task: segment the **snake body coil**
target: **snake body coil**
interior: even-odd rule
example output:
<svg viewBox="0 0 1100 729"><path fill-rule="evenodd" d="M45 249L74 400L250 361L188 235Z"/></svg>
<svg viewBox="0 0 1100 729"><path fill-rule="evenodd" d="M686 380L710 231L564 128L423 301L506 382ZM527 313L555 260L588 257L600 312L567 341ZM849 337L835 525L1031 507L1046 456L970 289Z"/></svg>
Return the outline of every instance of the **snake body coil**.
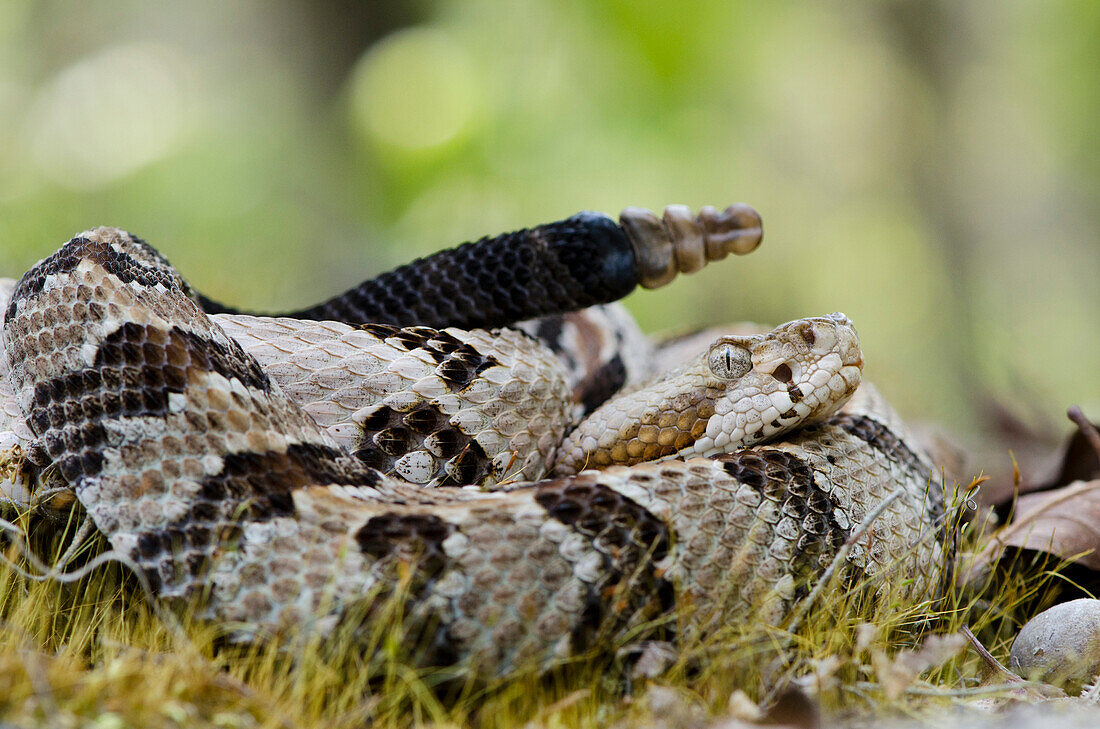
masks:
<svg viewBox="0 0 1100 729"><path fill-rule="evenodd" d="M720 337L702 354L597 408L559 445L577 407L569 376L545 347L519 333L324 323L204 314L198 296L154 249L118 230L99 228L76 238L30 271L12 292L5 316L6 386L32 434L39 458L54 465L111 547L138 565L161 600L178 606L198 601L201 616L227 625L238 640L299 629L329 631L342 619L371 620L371 603L403 586L408 620L430 631L425 662L461 664L490 675L549 663L690 603L700 625L749 616L779 623L869 513L888 499L870 538L849 545L848 568L869 576L900 568L921 591L938 579L943 494L927 484L932 465L907 439L895 415L867 388L854 397L863 361L853 327L843 315L798 320L764 335ZM492 309L487 321L534 313L510 304ZM375 311L354 306L351 320Z"/></svg>

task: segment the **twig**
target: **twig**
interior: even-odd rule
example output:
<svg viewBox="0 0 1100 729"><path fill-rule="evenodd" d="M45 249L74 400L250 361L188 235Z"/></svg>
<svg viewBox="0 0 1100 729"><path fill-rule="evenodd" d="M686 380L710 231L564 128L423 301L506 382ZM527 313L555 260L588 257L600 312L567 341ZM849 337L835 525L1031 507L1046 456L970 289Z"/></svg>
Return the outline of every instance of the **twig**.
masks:
<svg viewBox="0 0 1100 729"><path fill-rule="evenodd" d="M1002 665L984 646L976 637L969 628L965 623L959 630L969 641L971 646L983 661L989 669L997 673L1010 682L1020 682L1027 683L1024 679Z"/></svg>
<svg viewBox="0 0 1100 729"><path fill-rule="evenodd" d="M584 688L576 690L540 710L533 721L543 721L555 713L559 713L574 706L584 700L589 698L592 693L591 689Z"/></svg>
<svg viewBox="0 0 1100 729"><path fill-rule="evenodd" d="M65 564L60 562L52 566L45 563L36 555L28 543L23 530L14 524L0 517L0 531L8 533L12 538L12 543L35 572L28 571L14 562L6 554L0 554L0 561L21 577L36 582L54 581L63 584L79 581L103 564L115 561L127 568L138 582L150 606L172 634L186 645L191 645L185 630L175 615L163 608L140 566L126 555L113 549L95 556L79 568L68 572L63 571ZM85 533L91 533L83 522L76 535L83 541ZM62 556L70 556L71 548ZM86 516L87 522L91 523L91 518Z"/></svg>
<svg viewBox="0 0 1100 729"><path fill-rule="evenodd" d="M86 514L81 522L68 547L58 558L56 562L55 569L63 569L72 561L84 546L87 539L91 536L95 529L95 526L91 516Z"/></svg>
<svg viewBox="0 0 1100 729"><path fill-rule="evenodd" d="M786 629L789 634L793 635L797 630L809 609L820 595L823 590L828 587L836 571L844 562L851 549L866 533L887 508L904 493L904 489L898 488L875 507L872 511L867 514L856 530L852 532L835 556L830 565L808 595L799 605Z"/></svg>
<svg viewBox="0 0 1100 729"><path fill-rule="evenodd" d="M1070 420L1075 423L1082 434L1089 443L1095 452L1098 458L1100 458L1100 433L1095 426L1085 415L1079 406L1074 405L1068 408L1067 413Z"/></svg>
<svg viewBox="0 0 1100 729"><path fill-rule="evenodd" d="M971 687L954 689L916 686L907 687L904 691L908 695L949 697L966 697L990 694L1018 692L1022 688L1040 688L1047 685L1034 682L1023 681L1021 678L1020 682L994 685L983 685ZM861 681L854 684L855 687L866 690L875 690L882 691L883 689L879 683Z"/></svg>

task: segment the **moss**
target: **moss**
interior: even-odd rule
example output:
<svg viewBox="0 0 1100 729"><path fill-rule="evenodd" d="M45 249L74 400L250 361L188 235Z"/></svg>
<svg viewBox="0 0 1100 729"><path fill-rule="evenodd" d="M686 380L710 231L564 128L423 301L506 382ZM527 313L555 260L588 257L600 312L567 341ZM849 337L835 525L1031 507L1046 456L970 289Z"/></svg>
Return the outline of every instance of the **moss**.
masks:
<svg viewBox="0 0 1100 729"><path fill-rule="evenodd" d="M975 686L982 678L983 663L971 652L962 652L931 670L915 688L889 699L881 672L889 655L918 646L927 635L956 632L967 623L998 656L1006 656L1018 607L1051 589L1054 570L1010 573L969 592L949 583L940 599L912 600L903 581L890 579L846 588L840 582L823 591L794 632L749 622L729 625L690 639L669 654L673 662L654 678L631 678L623 660L607 655L582 657L547 675L528 674L492 684L474 683L436 669L418 669L403 661L407 638L400 629L401 590L390 596L383 611L373 610L372 630L363 635L345 631L326 640L317 639L227 648L214 627L158 614L118 564L100 565L76 582L38 581L20 575L13 565L27 566L13 539L5 553L11 564L0 570L0 716L21 726L250 727L391 727L427 724L509 727L523 725L590 726L651 720L654 701L637 700L655 686L705 714L726 714L732 704L767 703L794 685L813 694L824 711L844 715L930 712L951 701L950 692ZM66 541L48 536L57 530L24 518L19 527L40 553L60 555ZM962 528L963 555L984 539ZM77 558L86 561L94 545Z"/></svg>

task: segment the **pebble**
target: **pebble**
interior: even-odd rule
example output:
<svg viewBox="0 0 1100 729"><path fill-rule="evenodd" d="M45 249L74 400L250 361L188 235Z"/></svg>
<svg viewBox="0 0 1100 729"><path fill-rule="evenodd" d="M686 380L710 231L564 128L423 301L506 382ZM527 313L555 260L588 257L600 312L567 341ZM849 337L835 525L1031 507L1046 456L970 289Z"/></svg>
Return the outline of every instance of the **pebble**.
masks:
<svg viewBox="0 0 1100 729"><path fill-rule="evenodd" d="M1059 604L1035 616L1021 629L1014 642L1010 653L1009 668L1024 678L1043 681L1063 688L1069 693L1078 693L1084 685L1091 683L1100 671L1100 600L1084 598Z"/></svg>

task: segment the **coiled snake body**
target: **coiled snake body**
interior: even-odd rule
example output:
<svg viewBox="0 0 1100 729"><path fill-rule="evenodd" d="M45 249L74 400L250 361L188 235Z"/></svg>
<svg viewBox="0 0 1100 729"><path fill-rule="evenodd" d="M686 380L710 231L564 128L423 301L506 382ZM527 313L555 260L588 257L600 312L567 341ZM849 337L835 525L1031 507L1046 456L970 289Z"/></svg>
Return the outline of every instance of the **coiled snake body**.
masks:
<svg viewBox="0 0 1100 729"><path fill-rule="evenodd" d="M552 263L513 260L525 241L542 256L562 229L525 231L488 264L519 269L538 300L509 295L487 304L459 284L430 301L428 276L441 261L420 262L400 275L414 284L380 280L298 316L348 319L351 324L203 313L223 308L198 295L150 246L116 229L88 230L31 270L10 293L3 326L7 371L0 370L0 448L23 447L30 460L5 482L9 501L32 501L36 473L49 464L65 481L111 547L138 565L160 600L176 606L198 602L200 616L224 624L236 640L293 630L329 631L342 620L371 620L371 604L402 587L409 621L430 628L429 663L458 662L489 675L550 662L691 603L699 625L739 618L781 622L869 512L891 499L876 519L874 537L849 544L848 569L870 575L899 568L922 590L938 579L944 495L929 480L932 467L882 400L860 384L862 357L854 328L842 314L799 320L760 335L718 337L700 353L641 386L627 382L640 365L594 347L572 357L589 365L570 373L546 346L518 331L401 326L412 315L433 326L497 327L518 318L609 301L639 282L653 286L725 253L711 251L720 237L714 214L691 221L675 208L664 227L634 210L620 227L594 216L563 221L571 249ZM584 326L560 318L524 325L530 331ZM571 284L570 265L602 280ZM721 234L737 242L740 221Z"/></svg>

